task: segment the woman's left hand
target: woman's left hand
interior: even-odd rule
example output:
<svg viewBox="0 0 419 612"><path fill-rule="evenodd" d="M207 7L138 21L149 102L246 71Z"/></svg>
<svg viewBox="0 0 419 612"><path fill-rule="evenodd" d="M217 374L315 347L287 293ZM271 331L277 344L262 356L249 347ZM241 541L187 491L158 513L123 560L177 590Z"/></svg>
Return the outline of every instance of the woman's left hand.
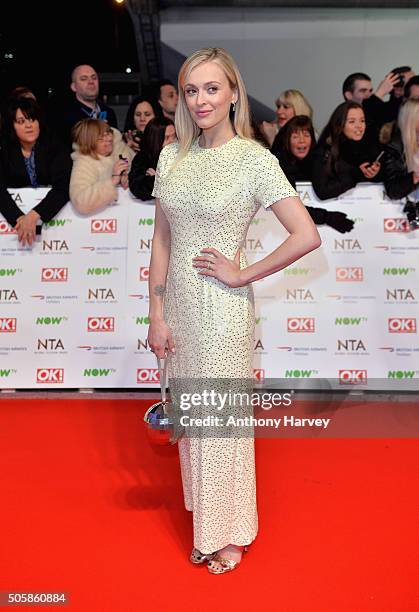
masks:
<svg viewBox="0 0 419 612"><path fill-rule="evenodd" d="M35 239L36 233L36 222L40 219L40 215L36 211L32 210L26 214L19 217L16 223L15 228L17 232L19 242L21 242L23 247L27 243L29 247L32 245Z"/></svg>
<svg viewBox="0 0 419 612"><path fill-rule="evenodd" d="M243 286L240 271L240 247L237 251L234 260L230 260L214 248L206 248L199 251L205 254L193 258L193 266L200 269L198 273L203 276L212 276L230 287L238 287Z"/></svg>

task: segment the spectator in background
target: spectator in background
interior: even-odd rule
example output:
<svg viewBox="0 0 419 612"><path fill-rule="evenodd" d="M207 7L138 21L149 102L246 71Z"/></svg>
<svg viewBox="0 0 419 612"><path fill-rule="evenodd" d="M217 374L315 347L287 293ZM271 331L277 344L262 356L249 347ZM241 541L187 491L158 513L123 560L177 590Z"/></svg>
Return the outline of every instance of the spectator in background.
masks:
<svg viewBox="0 0 419 612"><path fill-rule="evenodd" d="M157 96L157 101L161 109L161 114L168 119L174 121L176 108L178 103L178 94L177 90L175 86L171 81L167 79L163 79L158 82L156 86Z"/></svg>
<svg viewBox="0 0 419 612"><path fill-rule="evenodd" d="M127 112L125 123L123 136L128 145L132 148L134 152L138 152L140 149L141 138L148 122L157 116L158 112L151 101L141 96L137 96L132 102Z"/></svg>
<svg viewBox="0 0 419 612"><path fill-rule="evenodd" d="M260 128L269 145L272 146L275 138L281 128L293 117L297 115L304 115L312 119L313 115L313 111L311 106L307 100L301 92L297 90L289 89L281 93L276 100L276 121L272 122L262 122Z"/></svg>
<svg viewBox="0 0 419 612"><path fill-rule="evenodd" d="M174 123L169 119L164 117L151 120L146 126L142 140L142 144L141 151L134 156L129 177L129 186L130 190L135 197L144 201L152 199L152 195L157 165L160 153L163 147L176 141L176 135Z"/></svg>
<svg viewBox="0 0 419 612"><path fill-rule="evenodd" d="M281 167L294 189L297 181L312 181L313 165L312 151L316 143L315 133L311 119L303 115L297 115L288 121L279 132L275 140L275 147L270 150L278 159ZM337 211L329 211L323 208L305 206L316 225L327 224L342 233L351 231L354 224L344 213Z"/></svg>
<svg viewBox="0 0 419 612"><path fill-rule="evenodd" d="M313 171L312 182L315 193L321 199L337 198L341 194L354 187L360 182L367 181L380 181L382 177L380 161L375 161L379 153L378 142L366 135L366 127L365 116L362 106L355 102L344 102L336 108L323 131L313 154Z"/></svg>
<svg viewBox="0 0 419 612"><path fill-rule="evenodd" d="M419 226L419 210L417 202L419 202L419 98L411 98L404 103L400 110L398 121L399 128L390 144L386 148L387 153L385 163L385 176L384 181L387 194L391 199L398 200L407 197L408 202L404 209L413 228Z"/></svg>
<svg viewBox="0 0 419 612"><path fill-rule="evenodd" d="M71 149L72 129L78 121L88 118L105 120L112 127L117 128L117 119L114 110L99 99L99 78L97 73L94 68L89 65L79 65L72 71L70 88L74 95L63 106L52 108L50 118L56 132Z"/></svg>
<svg viewBox="0 0 419 612"><path fill-rule="evenodd" d="M419 76L412 76L406 83L404 89L404 98L407 99L415 98L419 98Z"/></svg>
<svg viewBox="0 0 419 612"><path fill-rule="evenodd" d="M389 95L400 81L400 75L396 73L390 72L380 83L375 91L373 89L371 79L367 74L359 72L349 75L345 80L342 87L343 96L345 100L355 102L361 105L364 109L368 127L378 135L378 132L384 123L392 121L397 118L400 101L398 98L392 98L385 103L384 99L388 93Z"/></svg>
<svg viewBox="0 0 419 612"><path fill-rule="evenodd" d="M17 86L10 92L9 96L9 100L11 101L16 99L25 98L31 98L36 101L36 97L34 93L28 87L24 86Z"/></svg>
<svg viewBox="0 0 419 612"><path fill-rule="evenodd" d="M71 159L63 146L52 138L47 131L37 102L31 96L10 100L3 128L0 155L0 212L17 232L18 240L24 245L32 245L35 238L37 222L47 222L55 216L69 200L69 184L71 169ZM36 188L40 186L51 186L50 191L33 209L25 214L19 207L8 192L7 188L31 187Z"/></svg>
<svg viewBox="0 0 419 612"><path fill-rule="evenodd" d="M124 189L128 189L128 174L134 153L122 139L121 133L108 125L106 121L95 119L86 119L77 123L73 130L73 136L74 140L72 158L74 163L70 183L70 199L77 212L87 215L95 213L118 200L118 185Z"/></svg>

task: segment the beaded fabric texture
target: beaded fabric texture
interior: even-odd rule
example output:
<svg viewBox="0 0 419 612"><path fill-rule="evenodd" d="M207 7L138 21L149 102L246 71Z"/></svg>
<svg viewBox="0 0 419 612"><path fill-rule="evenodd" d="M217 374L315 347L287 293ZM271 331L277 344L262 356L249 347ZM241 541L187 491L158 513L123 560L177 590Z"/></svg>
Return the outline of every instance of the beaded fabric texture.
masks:
<svg viewBox="0 0 419 612"><path fill-rule="evenodd" d="M200 276L191 259L199 254L202 248L213 247L229 258L233 258L246 236L251 220L261 205L267 208L276 201L298 195L289 183L274 156L261 146L236 135L225 144L215 148L205 149L195 140L186 156L173 172L168 172L178 152L178 142L163 148L158 163L153 194L160 202L171 229L171 248L164 302L164 318L172 331L176 350L169 358L169 387L176 396L183 390L176 387L176 379L195 378L224 379L252 379L252 370L255 316L253 289L251 285L232 289L215 278ZM202 437L184 437L178 442L185 508L193 512L194 546L205 555L230 544L245 545L253 541L258 531L258 518L256 500L256 485L253 437L222 438ZM241 251L240 268L248 266L245 254Z"/></svg>

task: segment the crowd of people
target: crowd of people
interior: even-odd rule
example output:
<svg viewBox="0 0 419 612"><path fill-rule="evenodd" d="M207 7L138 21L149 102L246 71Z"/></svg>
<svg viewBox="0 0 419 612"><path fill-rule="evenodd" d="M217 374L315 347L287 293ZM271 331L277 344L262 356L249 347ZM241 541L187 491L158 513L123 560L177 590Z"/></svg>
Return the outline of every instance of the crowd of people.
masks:
<svg viewBox="0 0 419 612"><path fill-rule="evenodd" d="M64 104L52 104L42 110L33 92L21 85L11 92L1 116L0 181L0 212L15 230L22 246L33 244L37 227L52 219L68 201L82 215L93 214L118 200L118 187L130 190L134 197L143 200L151 199L159 154L163 147L176 140L175 121L178 93L174 84L169 79L158 82L149 96L136 96L128 110L123 130L119 132L115 112L99 98L99 75L90 65L79 65L72 71L69 100ZM392 69L374 91L370 77L364 73L353 73L344 80L342 88L343 102L337 106L323 130L317 135L311 104L299 90L289 89L280 93L276 101L276 117L274 121L253 122L253 137L274 154L291 184L295 186L296 181L311 181L319 200L336 198L361 182L383 182L389 199L404 200L404 209L412 229L419 226L419 78L408 65ZM50 191L36 207L25 214L9 194L8 188L42 186L51 186ZM318 207L307 207L315 224L327 224L342 233L351 231L354 223L343 213Z"/></svg>

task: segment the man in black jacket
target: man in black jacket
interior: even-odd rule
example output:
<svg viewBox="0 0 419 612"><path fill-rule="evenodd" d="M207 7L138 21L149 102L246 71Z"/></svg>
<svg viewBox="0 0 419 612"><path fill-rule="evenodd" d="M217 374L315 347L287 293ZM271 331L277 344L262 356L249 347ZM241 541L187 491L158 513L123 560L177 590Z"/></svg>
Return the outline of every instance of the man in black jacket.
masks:
<svg viewBox="0 0 419 612"><path fill-rule="evenodd" d="M66 144L71 148L71 131L73 127L78 121L88 118L94 118L106 120L111 127L117 128L117 120L115 111L98 98L99 94L99 78L97 72L89 65L79 65L72 71L70 88L74 94L68 102L61 108L52 109L50 117L56 133L61 139Z"/></svg>
<svg viewBox="0 0 419 612"><path fill-rule="evenodd" d="M384 123L394 121L397 117L399 108L403 98L399 95L399 84L401 77L404 73L400 72L401 68L397 68L388 74L380 83L374 92L371 79L367 74L361 72L352 74L347 77L343 83L342 90L345 100L357 102L363 106L368 127L373 129L377 134ZM385 103L384 99L386 95L392 93L398 95L391 95L389 100ZM407 69L410 67L402 67Z"/></svg>

